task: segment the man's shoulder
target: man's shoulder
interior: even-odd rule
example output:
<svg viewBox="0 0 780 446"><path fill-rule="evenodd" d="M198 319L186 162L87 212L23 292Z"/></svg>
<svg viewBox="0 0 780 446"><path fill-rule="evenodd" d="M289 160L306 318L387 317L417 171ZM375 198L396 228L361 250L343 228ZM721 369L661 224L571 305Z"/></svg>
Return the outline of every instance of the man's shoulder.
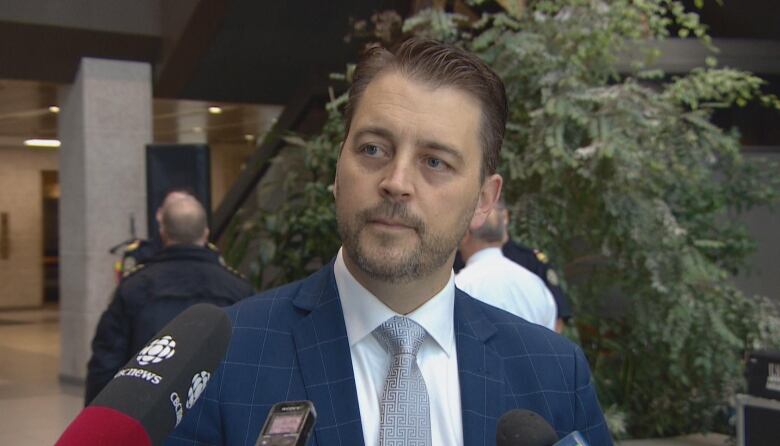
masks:
<svg viewBox="0 0 780 446"><path fill-rule="evenodd" d="M259 327L264 326L268 327L285 325L304 316L315 304L320 295L327 294L322 281L329 273L332 277L332 269L327 267L303 279L275 288L258 293L250 297L241 300L226 309L226 310L234 325ZM336 298L335 288L332 296Z"/></svg>
<svg viewBox="0 0 780 446"><path fill-rule="evenodd" d="M528 321L514 314L486 303L467 294L470 304L478 307L485 317L496 329L495 340L499 345L507 345L510 349L521 345L525 348L533 346L535 350L545 350L549 349L559 352L570 352L577 346L571 340L543 326Z"/></svg>
<svg viewBox="0 0 780 446"><path fill-rule="evenodd" d="M231 283L243 293L246 290L250 291L246 294L250 294L254 289L248 279L239 271L229 265L220 257L220 262L203 264L203 270L208 272L206 273L210 275L210 278L217 280L221 283Z"/></svg>
<svg viewBox="0 0 780 446"><path fill-rule="evenodd" d="M117 286L117 290L125 293L132 292L145 288L150 280L160 273L159 266L152 264L141 263L143 264L138 264L129 270L124 272L121 280Z"/></svg>
<svg viewBox="0 0 780 446"><path fill-rule="evenodd" d="M161 257L161 253L157 253L147 259L142 263L138 263L130 269L124 272L120 286L133 286L143 282L145 280L152 279L161 275L165 275L171 270L181 270L174 262L173 266L166 258Z"/></svg>
<svg viewBox="0 0 780 446"><path fill-rule="evenodd" d="M296 296L302 282L301 280L275 288L257 293L238 302L227 308L228 314L236 317L243 312L252 311L250 312L269 311L274 307L291 305L294 298Z"/></svg>
<svg viewBox="0 0 780 446"><path fill-rule="evenodd" d="M527 269L504 256L496 257L472 263L461 270L456 277L460 280L479 283L492 283L496 281L504 282L517 280L518 275L525 279L534 279L538 277Z"/></svg>
<svg viewBox="0 0 780 446"><path fill-rule="evenodd" d="M544 271L549 268L549 259L545 253L538 249L534 249L511 240L502 247L502 253L510 260L534 272Z"/></svg>
<svg viewBox="0 0 780 446"><path fill-rule="evenodd" d="M535 254L535 250L527 246L512 239L511 239L502 246L502 251L504 255L510 258L516 256L529 257L538 260Z"/></svg>

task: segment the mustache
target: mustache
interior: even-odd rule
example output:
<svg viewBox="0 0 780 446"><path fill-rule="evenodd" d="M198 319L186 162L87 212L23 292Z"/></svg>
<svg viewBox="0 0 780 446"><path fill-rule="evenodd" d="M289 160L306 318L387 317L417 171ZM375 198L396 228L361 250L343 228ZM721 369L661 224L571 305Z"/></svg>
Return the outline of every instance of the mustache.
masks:
<svg viewBox="0 0 780 446"><path fill-rule="evenodd" d="M379 219L383 219L392 220L404 225L412 228L421 234L425 229L425 225L422 219L411 212L406 204L402 203L393 203L388 201L384 201L375 207L364 210L359 213L359 219L364 222Z"/></svg>

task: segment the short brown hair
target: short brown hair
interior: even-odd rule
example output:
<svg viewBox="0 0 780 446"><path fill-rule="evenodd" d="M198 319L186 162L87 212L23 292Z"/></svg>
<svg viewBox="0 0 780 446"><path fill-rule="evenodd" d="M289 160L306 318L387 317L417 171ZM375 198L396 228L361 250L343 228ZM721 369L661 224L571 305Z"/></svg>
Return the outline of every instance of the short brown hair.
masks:
<svg viewBox="0 0 780 446"><path fill-rule="evenodd" d="M357 108L360 98L370 82L385 71L395 70L413 79L423 81L436 87L447 86L458 88L470 94L478 100L481 106L482 119L480 136L483 142L482 171L482 179L496 171L505 129L508 111L504 84L495 72L476 56L458 47L433 40L412 37L406 40L391 51L378 45L368 48L356 68L349 94L345 117L346 134L348 134L354 112Z"/></svg>

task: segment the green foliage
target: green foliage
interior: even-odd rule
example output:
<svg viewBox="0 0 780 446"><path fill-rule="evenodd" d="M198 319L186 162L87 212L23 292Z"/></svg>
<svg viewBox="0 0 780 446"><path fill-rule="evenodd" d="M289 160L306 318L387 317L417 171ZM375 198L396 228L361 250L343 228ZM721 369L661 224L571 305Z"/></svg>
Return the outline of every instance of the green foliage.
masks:
<svg viewBox="0 0 780 446"><path fill-rule="evenodd" d="M295 164L298 168L286 170L282 181L266 185L276 189L275 193L284 197L277 206L248 215L238 214L227 231L226 258L232 264L242 264L247 252L256 252L256 257L250 262L251 278L260 289L284 284L311 274L332 258L340 246L333 203L332 186L340 144L343 138L343 120L339 109L346 97L331 102L328 107L329 117L320 134L307 140L293 134L285 138L288 145L285 151L295 153L299 162ZM278 158L274 161L281 165L280 169L288 169Z"/></svg>
<svg viewBox="0 0 780 446"><path fill-rule="evenodd" d="M589 357L603 406L608 409L616 435L624 429L631 436L661 436L715 429L741 381L741 354L754 345L780 339L778 325L766 300L746 297L730 283L754 245L734 215L775 202L780 186L772 168L754 166L741 156L738 132L721 130L710 122L714 110L755 101L780 109L777 98L761 94L762 80L746 72L716 67L714 58L687 75L669 79L646 66L659 54L644 42L665 39L674 28L677 35L697 37L706 47L711 42L697 16L673 0L529 0L525 15L486 14L478 21L432 9L401 22L396 15L377 16L378 38L416 33L461 45L484 59L504 78L511 106L502 158L505 194L513 212L513 232L526 242L543 248L562 268L578 321L576 335ZM303 147L301 171L290 170L281 188L288 199L272 212L238 225L232 244L239 253L254 241L260 246L255 271L264 286L301 278L332 257L339 245L330 188L342 135L341 97L329 106L329 119L321 134L311 139L290 138L289 143Z"/></svg>

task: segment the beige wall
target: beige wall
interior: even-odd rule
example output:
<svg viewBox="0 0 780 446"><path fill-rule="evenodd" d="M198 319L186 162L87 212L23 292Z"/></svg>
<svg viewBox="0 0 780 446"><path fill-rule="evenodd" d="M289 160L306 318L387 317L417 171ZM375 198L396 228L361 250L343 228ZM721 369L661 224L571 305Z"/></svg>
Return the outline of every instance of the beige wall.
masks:
<svg viewBox="0 0 780 446"><path fill-rule="evenodd" d="M57 152L16 148L0 148L0 212L8 212L9 228L10 250L8 259L0 259L0 309L39 306L43 301L42 204L42 170L58 170Z"/></svg>
<svg viewBox="0 0 780 446"><path fill-rule="evenodd" d="M211 198L212 210L216 210L221 202L225 194L229 189L238 177L244 164L255 150L254 144L230 144L212 143L210 146L210 152Z"/></svg>

